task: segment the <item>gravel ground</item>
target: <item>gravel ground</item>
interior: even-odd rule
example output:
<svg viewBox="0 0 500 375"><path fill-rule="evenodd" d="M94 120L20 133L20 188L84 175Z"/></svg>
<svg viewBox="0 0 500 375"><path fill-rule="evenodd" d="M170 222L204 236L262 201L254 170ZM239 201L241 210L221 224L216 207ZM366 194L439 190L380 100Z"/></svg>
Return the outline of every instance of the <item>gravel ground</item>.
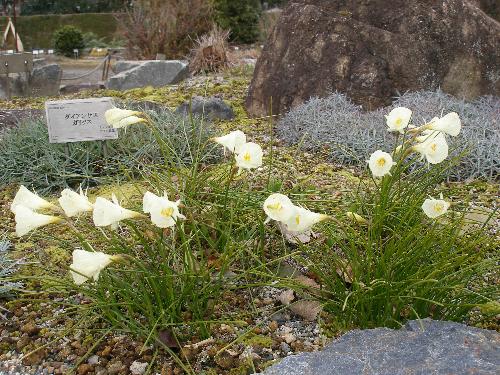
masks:
<svg viewBox="0 0 500 375"><path fill-rule="evenodd" d="M154 347L149 347L143 350L143 343L122 335L108 335L98 344L81 329L72 331L64 335L62 327L67 327L68 318L62 309L52 311L52 306L46 303L38 304L27 304L15 303L6 320L0 322L0 346L3 352L0 356L0 374L64 374L76 366L76 371L78 375L93 374L103 375L112 374L143 374L151 364L151 373L166 374L180 374L184 373L172 360L168 355L160 354L153 363ZM215 369L218 374L224 374L236 367L262 369L272 362L293 353L319 350L327 341L317 321L307 321L297 315L290 312L279 300L284 290L271 287L262 287L245 294L224 296L242 308L255 307L256 315L247 328L219 323L213 330L213 336L205 340L198 339L184 344L181 351L189 360L194 371L198 373L204 370ZM74 296L70 302L78 301L85 302L80 296ZM79 363L81 356L85 356L85 362ZM63 302L62 298L56 298L54 302ZM31 354L35 348L42 348ZM215 354L225 348L220 354Z"/></svg>

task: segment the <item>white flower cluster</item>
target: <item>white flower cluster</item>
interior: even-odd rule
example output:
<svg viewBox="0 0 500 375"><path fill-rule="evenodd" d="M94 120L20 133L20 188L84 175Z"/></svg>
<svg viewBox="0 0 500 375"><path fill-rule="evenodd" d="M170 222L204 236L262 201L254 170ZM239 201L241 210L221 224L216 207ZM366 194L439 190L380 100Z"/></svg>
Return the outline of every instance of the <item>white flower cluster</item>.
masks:
<svg viewBox="0 0 500 375"><path fill-rule="evenodd" d="M448 157L449 149L446 139L446 135L453 136L457 136L461 130L461 121L457 113L453 112L447 114L441 118L435 117L428 123L420 127L416 127L410 124L412 112L409 108L399 107L392 110L386 117L386 122L388 127L388 131L404 134L408 132L412 137L407 141L410 145L407 152L416 152L426 159L429 164L439 164ZM391 154L378 150L369 157L368 164L370 169L374 177L382 177L386 175L390 175L391 168L396 164ZM424 213L430 218L436 218L446 213L450 205L448 202L444 201L442 196L438 199L426 199L422 206ZM396 149L397 154L402 149L403 144Z"/></svg>
<svg viewBox="0 0 500 375"><path fill-rule="evenodd" d="M246 135L240 129L223 136L214 138L212 139L221 145L230 152L235 154L235 158L236 164L239 169L239 174L243 169L250 170L262 166L263 154L261 146L255 143L246 141Z"/></svg>

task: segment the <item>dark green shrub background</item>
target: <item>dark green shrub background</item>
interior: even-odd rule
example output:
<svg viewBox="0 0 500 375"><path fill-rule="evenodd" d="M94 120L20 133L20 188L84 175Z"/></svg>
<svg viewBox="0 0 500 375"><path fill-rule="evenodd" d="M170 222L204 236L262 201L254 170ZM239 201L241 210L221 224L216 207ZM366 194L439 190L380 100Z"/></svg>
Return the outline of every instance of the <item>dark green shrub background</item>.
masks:
<svg viewBox="0 0 500 375"><path fill-rule="evenodd" d="M30 50L33 48L53 48L53 35L56 30L65 25L72 25L80 29L83 33L91 31L96 34L99 38L104 38L109 42L114 38L119 36L118 29L118 24L113 13L103 13L99 14L93 13L86 14L52 15L22 16L17 18L17 29L26 50ZM7 21L7 17L0 17L0 31L5 28Z"/></svg>
<svg viewBox="0 0 500 375"><path fill-rule="evenodd" d="M259 36L259 20L262 10L260 0L215 0L216 21L224 29L230 29L231 31L230 39L236 42L245 43L252 43L258 40Z"/></svg>
<svg viewBox="0 0 500 375"><path fill-rule="evenodd" d="M83 35L82 31L74 26L66 25L56 31L54 35L54 46L57 53L62 54L66 56L71 57L73 54L74 49L82 50L85 46Z"/></svg>

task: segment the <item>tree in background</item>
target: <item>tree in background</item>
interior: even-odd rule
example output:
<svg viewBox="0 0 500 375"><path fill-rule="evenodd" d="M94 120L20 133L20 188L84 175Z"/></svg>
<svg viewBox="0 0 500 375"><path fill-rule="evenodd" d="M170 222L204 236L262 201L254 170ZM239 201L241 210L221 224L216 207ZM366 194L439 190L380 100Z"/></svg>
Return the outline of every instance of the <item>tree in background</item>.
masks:
<svg viewBox="0 0 500 375"><path fill-rule="evenodd" d="M127 17L117 17L127 44L127 49L131 58L146 59L154 59L158 53L164 54L171 58L184 57L189 51L194 39L210 30L212 25L212 2L207 0L135 0L127 11Z"/></svg>
<svg viewBox="0 0 500 375"><path fill-rule="evenodd" d="M224 29L231 30L230 40L242 43L254 43L259 37L259 19L262 11L261 0L215 0L216 21Z"/></svg>

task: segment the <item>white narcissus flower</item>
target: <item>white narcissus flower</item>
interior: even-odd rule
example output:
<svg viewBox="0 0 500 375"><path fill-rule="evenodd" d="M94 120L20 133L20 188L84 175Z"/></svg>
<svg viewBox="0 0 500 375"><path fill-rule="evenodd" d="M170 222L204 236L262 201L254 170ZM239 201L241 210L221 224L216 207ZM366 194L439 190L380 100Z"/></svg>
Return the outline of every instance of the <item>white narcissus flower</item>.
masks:
<svg viewBox="0 0 500 375"><path fill-rule="evenodd" d="M173 227L176 223L178 219L185 219L185 216L180 213L179 210L180 200L175 202L168 200L167 196L161 197L157 196L153 193L147 192L143 199L143 209L145 213L150 213L153 224L160 228L166 228Z"/></svg>
<svg viewBox="0 0 500 375"><path fill-rule="evenodd" d="M239 168L240 172L243 169L250 169L257 168L262 166L263 155L263 151L261 147L257 144L252 142L248 142L241 146L235 158L236 164Z"/></svg>
<svg viewBox="0 0 500 375"><path fill-rule="evenodd" d="M154 208L159 197L156 195L148 191L144 194L143 199L143 212L146 213L150 213Z"/></svg>
<svg viewBox="0 0 500 375"><path fill-rule="evenodd" d="M121 256L111 256L101 252L91 252L83 250L74 250L72 255L74 260L70 266L70 272L76 285L80 285L90 279L98 280L100 272L112 262L118 260Z"/></svg>
<svg viewBox="0 0 500 375"><path fill-rule="evenodd" d="M229 151L234 153L238 153L240 149L246 142L246 136L241 130L236 130L224 136L218 137L213 138L213 141L220 144L225 147Z"/></svg>
<svg viewBox="0 0 500 375"><path fill-rule="evenodd" d="M431 134L426 136L422 142L418 143L412 147L413 151L420 153L430 164L438 164L445 160L448 156L449 149L444 134L440 132L435 133L437 134Z"/></svg>
<svg viewBox="0 0 500 375"><path fill-rule="evenodd" d="M16 235L19 237L23 236L27 234L31 231L38 228L54 223L60 223L63 219L58 217L47 215L40 214L32 210L31 208L20 205L17 205L14 210L16 226Z"/></svg>
<svg viewBox="0 0 500 375"><path fill-rule="evenodd" d="M452 112L440 118L433 119L425 128L437 131L442 132L451 136L456 136L460 133L461 129L461 121L458 114L454 112Z"/></svg>
<svg viewBox="0 0 500 375"><path fill-rule="evenodd" d="M289 198L285 195L278 193L273 193L264 201L263 208L268 217L268 220L275 220L281 222L286 222L293 215L295 211L295 207Z"/></svg>
<svg viewBox="0 0 500 375"><path fill-rule="evenodd" d="M435 199L430 196L430 199L426 199L422 205L422 209L426 215L430 218L436 218L446 213L451 203L444 201L442 193L439 199Z"/></svg>
<svg viewBox="0 0 500 375"><path fill-rule="evenodd" d="M64 189L61 193L61 197L57 200L65 213L69 217L73 217L85 212L89 212L93 210L93 206L90 202L88 198L83 192L81 188L79 193L78 193L69 189Z"/></svg>
<svg viewBox="0 0 500 375"><path fill-rule="evenodd" d="M386 118L386 122L389 128L388 131L398 132L402 134L404 133L404 129L408 126L413 112L409 109L404 107L399 107L393 109L389 114L385 116Z"/></svg>
<svg viewBox="0 0 500 375"><path fill-rule="evenodd" d="M123 109L120 109L115 107L115 108L110 109L105 112L105 118L107 123L114 128L125 128L130 125L142 122L146 122L146 120L137 116L142 114L142 112L135 111Z"/></svg>
<svg viewBox="0 0 500 375"><path fill-rule="evenodd" d="M295 205L294 210L292 215L285 223L289 231L296 232L304 232L309 230L316 224L320 222L329 218L329 216L322 214L316 213L301 207Z"/></svg>
<svg viewBox="0 0 500 375"><path fill-rule="evenodd" d="M369 167L372 173L376 177L382 177L389 173L392 166L396 164L393 160L391 154L378 150L371 155L368 161Z"/></svg>
<svg viewBox="0 0 500 375"><path fill-rule="evenodd" d="M111 226L113 229L117 228L120 221L133 218L140 217L143 215L141 214L121 207L115 195L113 193L112 198L112 202L102 197L98 197L94 205L93 216L93 221L95 226L100 227Z"/></svg>
<svg viewBox="0 0 500 375"><path fill-rule="evenodd" d="M29 208L33 210L44 209L57 209L57 207L26 188L25 186L21 185L10 207L11 211L15 213L16 206L23 206Z"/></svg>

